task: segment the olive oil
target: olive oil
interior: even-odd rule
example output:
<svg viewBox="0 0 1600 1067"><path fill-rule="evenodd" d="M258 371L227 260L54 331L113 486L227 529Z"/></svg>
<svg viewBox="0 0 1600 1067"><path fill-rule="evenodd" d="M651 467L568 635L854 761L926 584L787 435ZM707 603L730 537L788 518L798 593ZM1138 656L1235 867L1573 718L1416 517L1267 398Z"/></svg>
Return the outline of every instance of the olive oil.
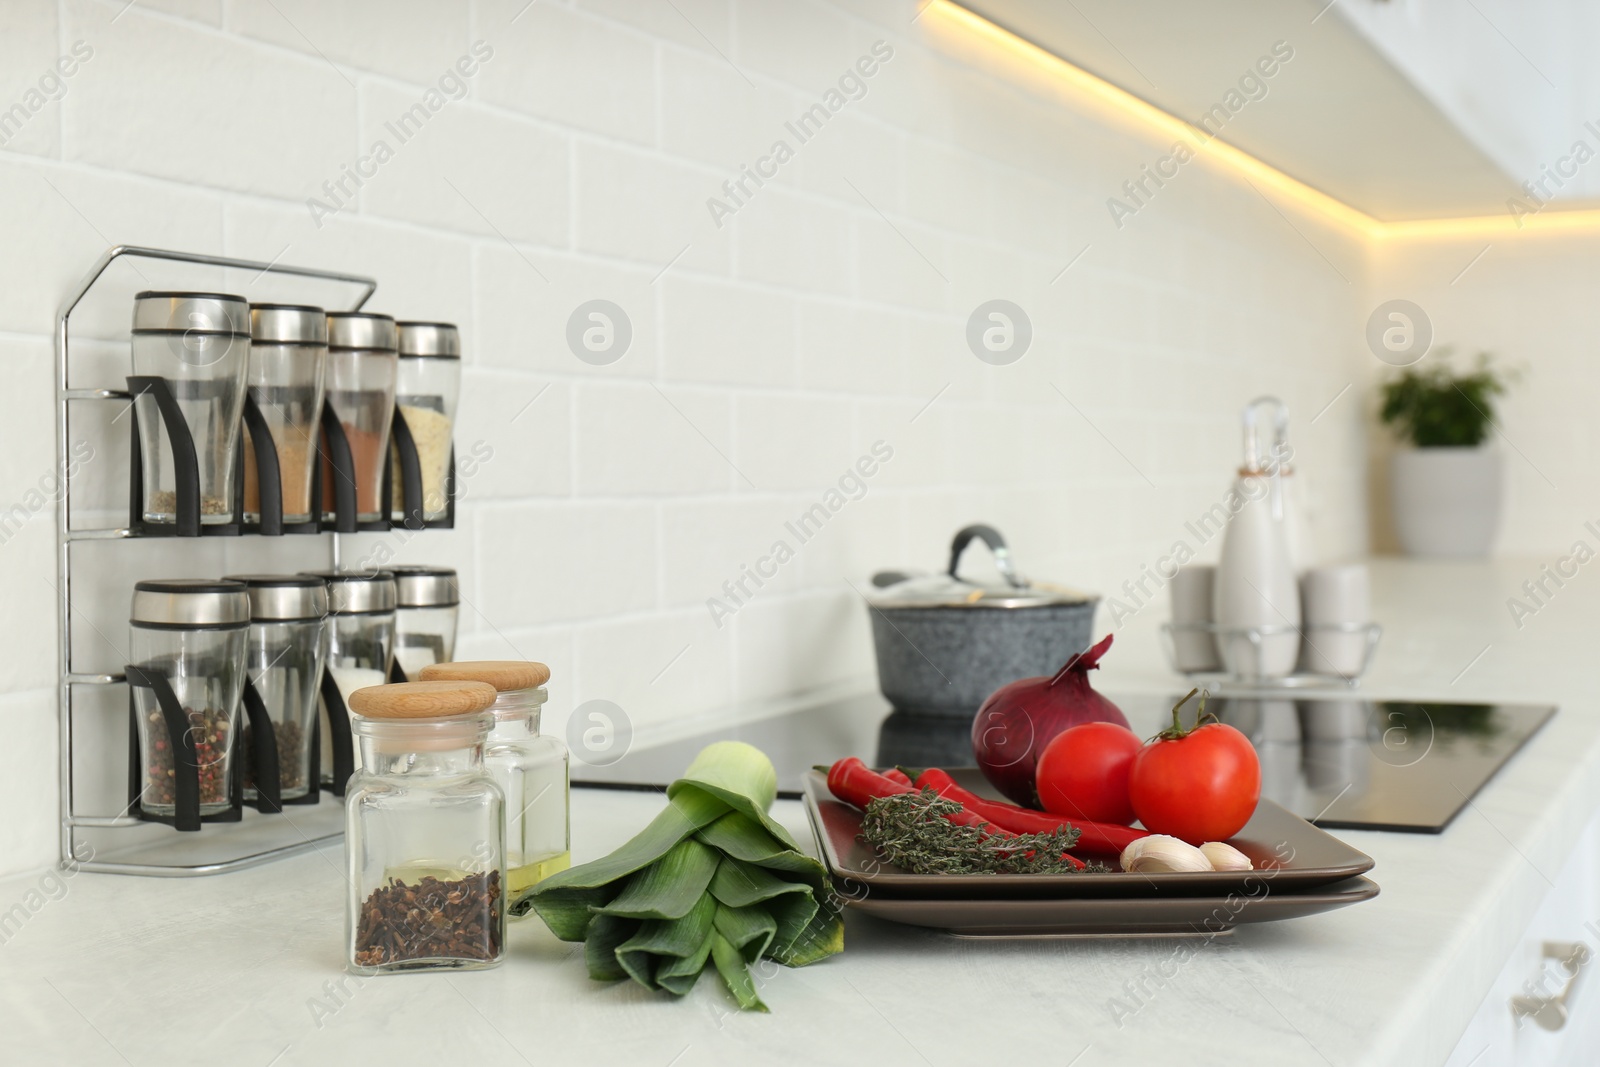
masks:
<svg viewBox="0 0 1600 1067"><path fill-rule="evenodd" d="M546 878L570 867L570 851L564 851L558 854L549 855L531 862L511 867L508 871L508 893L513 900L524 891Z"/></svg>

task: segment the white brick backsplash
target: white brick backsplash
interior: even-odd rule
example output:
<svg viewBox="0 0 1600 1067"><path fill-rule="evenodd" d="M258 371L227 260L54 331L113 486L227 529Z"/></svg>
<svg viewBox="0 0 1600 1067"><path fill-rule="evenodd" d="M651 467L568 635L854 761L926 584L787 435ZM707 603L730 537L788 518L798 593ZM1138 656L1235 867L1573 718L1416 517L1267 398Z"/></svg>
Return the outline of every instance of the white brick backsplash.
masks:
<svg viewBox="0 0 1600 1067"><path fill-rule="evenodd" d="M793 385L795 378L795 304L791 297L765 290L699 278L675 278L668 275L655 284L661 288L665 314L662 340L664 373L676 380L775 386Z"/></svg>
<svg viewBox="0 0 1600 1067"><path fill-rule="evenodd" d="M225 0L143 0L141 5L151 10L162 11L175 16L216 26L223 26Z"/></svg>
<svg viewBox="0 0 1600 1067"><path fill-rule="evenodd" d="M573 388L570 383L521 374L470 368L466 372L457 424L456 445L459 457L480 441L493 450L493 458L481 464L467 488L473 500L563 496L572 494L572 462Z"/></svg>
<svg viewBox="0 0 1600 1067"><path fill-rule="evenodd" d="M738 215L739 275L780 286L845 295L852 291L854 270L850 215L847 209L830 202L799 196L780 189L768 189L746 206Z"/></svg>
<svg viewBox="0 0 1600 1067"><path fill-rule="evenodd" d="M806 300L799 304L797 341L800 352L801 382L809 388L851 393L894 393L904 391L906 378L902 353L902 318L886 310L827 300Z"/></svg>
<svg viewBox="0 0 1600 1067"><path fill-rule="evenodd" d="M584 495L665 494L726 491L737 476L731 463L728 429L731 406L727 396L650 384L585 382L576 387L575 427L579 493Z"/></svg>
<svg viewBox="0 0 1600 1067"><path fill-rule="evenodd" d="M851 407L843 401L784 396L752 395L739 398L736 404L735 463L756 488L764 491L795 489L819 492L834 483L859 457L853 448Z"/></svg>
<svg viewBox="0 0 1600 1067"><path fill-rule="evenodd" d="M738 180L741 164L754 169L759 158L768 153L779 139L793 144L794 138L784 127L784 122L792 118L793 104L785 91L766 85L751 85L727 59L713 54L684 52L665 48L661 55L661 147L667 151L695 159L725 172L722 179L707 183L706 196L722 195L717 188L723 179Z"/></svg>
<svg viewBox="0 0 1600 1067"><path fill-rule="evenodd" d="M472 335L473 305L470 239L420 231L367 218L351 212L323 219L320 229L301 205L290 207L266 206L253 202L231 204L226 211L229 254L269 261L281 255L283 262L350 271L377 278L380 286L365 310L394 314L399 319L453 322L461 327L463 352L473 354L476 339ZM256 288L265 289L269 282L261 280L249 286L245 294L254 300Z"/></svg>
<svg viewBox="0 0 1600 1067"><path fill-rule="evenodd" d="M58 860L59 824L55 814L59 772L57 768L58 734L55 688L0 695L0 721L4 722L13 751L26 754L0 782L0 802L16 816L0 822L0 877L47 866Z"/></svg>
<svg viewBox="0 0 1600 1067"><path fill-rule="evenodd" d="M0 150L52 157L59 155L60 99L71 90L72 82L82 65L58 42L56 5L48 0L23 0L0 9ZM56 61L66 55L69 69L78 68L72 76L63 79Z"/></svg>
<svg viewBox="0 0 1600 1067"><path fill-rule="evenodd" d="M726 273L730 264L731 226L717 228L704 204L724 178L634 151L584 143L577 145L576 184L578 250L622 258L649 267L653 276L672 267Z"/></svg>
<svg viewBox="0 0 1600 1067"><path fill-rule="evenodd" d="M494 44L494 61L485 65L477 87L486 101L590 131L646 144L655 143L655 49L648 40L602 21L544 3L528 5L525 0L486 0L478 6L478 34Z"/></svg>
<svg viewBox="0 0 1600 1067"><path fill-rule="evenodd" d="M577 666L573 686L577 701L607 700L621 707L635 730L665 723L676 717L699 715L727 707L733 702L733 643L730 629L717 633L704 610L689 609L662 613L650 619L626 619L583 626L576 630L573 638ZM573 757L582 758L581 747Z"/></svg>
<svg viewBox="0 0 1600 1067"><path fill-rule="evenodd" d="M66 38L86 40L95 47L95 58L80 71L63 102L63 157L99 166L160 176L182 182L296 199L311 195L321 182L355 157L356 89L323 59L277 52L143 13L135 7L118 16L117 8L87 0L68 0Z"/></svg>
<svg viewBox="0 0 1600 1067"><path fill-rule="evenodd" d="M819 98L859 57L852 47L850 22L834 7L811 0L775 5L758 0L736 0L737 43L735 61L757 71L783 80Z"/></svg>
<svg viewBox="0 0 1600 1067"><path fill-rule="evenodd" d="M648 377L656 373L659 338L656 310L659 281L652 286L653 271L571 256L560 256L509 247L499 241L480 244L474 251L474 290L476 294L479 349L468 357L496 367L604 377ZM579 307L599 298L620 306L629 322L632 337L625 353L614 363L596 366L579 359L567 342L568 324Z"/></svg>
<svg viewBox="0 0 1600 1067"><path fill-rule="evenodd" d="M577 0L577 9L624 23L651 37L683 47L703 51L714 56L732 54L732 0L676 0L671 4L639 3L635 0Z"/></svg>
<svg viewBox="0 0 1600 1067"><path fill-rule="evenodd" d="M569 207L569 143L565 136L517 118L476 109L463 102L449 102L430 112L422 92L369 83L362 89L363 126L360 139L364 151L374 152L378 143L395 153L359 191L364 212L505 240L556 246L566 245Z"/></svg>
<svg viewBox="0 0 1600 1067"><path fill-rule="evenodd" d="M27 163L20 157L0 158L0 194L10 218L37 228L50 237L28 242L27 252L0 261L0 282L7 296L0 304L0 329L48 336L53 333L55 315L66 294L74 289L101 254L114 244L125 243L219 251L222 243L221 206L217 198L204 190L181 189L103 172L86 172L45 163ZM97 291L93 302L74 314L75 320L96 333L112 327L126 337L133 293L149 286L144 279L159 276L143 265L121 265L107 279L106 293Z"/></svg>
<svg viewBox="0 0 1600 1067"><path fill-rule="evenodd" d="M356 81L355 71L371 71L425 85L433 84L469 49L468 4L439 4L428 0L342 0L334 5L310 0L229 0L228 27L235 33L327 59Z"/></svg>
<svg viewBox="0 0 1600 1067"><path fill-rule="evenodd" d="M790 552L775 547L783 541L791 551L799 547L795 535L785 527L813 502L800 495L736 500L684 500L663 504L661 515L662 545L661 553L663 598L667 606L694 605L710 620L714 611L706 605L713 597L734 608L747 598L768 600L801 587L801 568L796 558L780 559ZM723 587L732 582L732 591Z"/></svg>
<svg viewBox="0 0 1600 1067"><path fill-rule="evenodd" d="M873 665L867 610L861 596L841 585L840 589L767 602L758 600L746 605L730 623L737 639L736 684L740 700L748 702L781 697L856 679L866 682L872 677Z"/></svg>
<svg viewBox="0 0 1600 1067"><path fill-rule="evenodd" d="M558 621L603 618L614 613L648 610L656 605L656 510L648 505L587 502L578 506L520 504L490 508L478 517L477 558L497 561L466 578L486 627L501 630Z"/></svg>

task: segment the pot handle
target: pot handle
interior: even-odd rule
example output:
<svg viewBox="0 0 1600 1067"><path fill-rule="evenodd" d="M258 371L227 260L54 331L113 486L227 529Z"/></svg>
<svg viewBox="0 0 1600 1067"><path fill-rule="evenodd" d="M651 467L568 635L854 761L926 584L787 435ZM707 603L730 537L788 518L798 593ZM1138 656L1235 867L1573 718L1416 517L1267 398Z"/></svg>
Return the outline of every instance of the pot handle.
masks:
<svg viewBox="0 0 1600 1067"><path fill-rule="evenodd" d="M991 549L997 568L1010 586L1019 589L1029 588L1029 581L1016 570L1004 538L995 528L984 524L975 524L964 528L957 533L952 542L950 563L948 572L951 578L960 580L957 574L958 565L963 552L974 539L981 540Z"/></svg>

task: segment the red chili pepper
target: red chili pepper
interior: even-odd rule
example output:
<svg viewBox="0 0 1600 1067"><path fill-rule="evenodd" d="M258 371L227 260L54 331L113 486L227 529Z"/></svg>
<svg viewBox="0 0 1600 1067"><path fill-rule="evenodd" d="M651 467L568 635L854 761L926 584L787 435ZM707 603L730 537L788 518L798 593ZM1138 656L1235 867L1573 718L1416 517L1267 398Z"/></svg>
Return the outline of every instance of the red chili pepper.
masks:
<svg viewBox="0 0 1600 1067"><path fill-rule="evenodd" d="M1118 856L1133 841L1149 836L1148 832L1114 824L1106 824L1068 818L1022 808L1008 803L982 798L961 787L946 771L930 767L916 778L915 786L933 788L939 795L962 804L964 809L991 822L994 826L1015 833L1045 833L1068 826L1079 829L1080 835L1074 850L1097 855Z"/></svg>
<svg viewBox="0 0 1600 1067"><path fill-rule="evenodd" d="M913 792L921 786L913 786L904 771L895 770L907 780L904 784L887 774L880 774L865 766L862 760L856 757L848 757L835 762L828 770L827 780L830 791L838 799L864 810L869 802L880 797ZM979 827L996 839L1013 838L1016 834L997 825L993 821L967 810L964 805L962 810L945 816L951 823ZM1085 865L1078 857L1063 853L1063 857L1077 869L1082 870ZM946 797L959 803L959 798Z"/></svg>
<svg viewBox="0 0 1600 1067"><path fill-rule="evenodd" d="M915 791L909 782L903 783L897 782L868 768L859 757L848 757L837 761L828 769L827 782L830 792L840 800L864 810L870 801L877 798Z"/></svg>
<svg viewBox="0 0 1600 1067"><path fill-rule="evenodd" d="M835 762L828 770L827 780L830 791L838 799L863 810L870 801L881 797L916 792L916 788L909 783L903 784L868 768L859 757L848 757ZM990 821L964 810L944 816L950 821L959 825L986 827L993 836L1002 837L1015 836L998 827L990 825Z"/></svg>
<svg viewBox="0 0 1600 1067"><path fill-rule="evenodd" d="M884 777L901 784L909 786L913 784L910 776L902 769L896 767L883 772Z"/></svg>

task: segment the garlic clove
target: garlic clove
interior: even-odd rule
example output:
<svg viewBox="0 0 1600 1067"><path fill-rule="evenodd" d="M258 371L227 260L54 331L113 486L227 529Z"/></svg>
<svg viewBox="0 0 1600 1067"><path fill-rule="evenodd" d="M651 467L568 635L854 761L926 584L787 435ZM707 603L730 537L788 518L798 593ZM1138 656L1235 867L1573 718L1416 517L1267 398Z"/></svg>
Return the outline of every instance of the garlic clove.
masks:
<svg viewBox="0 0 1600 1067"><path fill-rule="evenodd" d="M1151 835L1135 842L1126 849L1118 859L1123 870L1132 873L1183 873L1208 872L1214 869L1206 854L1199 849L1174 837L1163 835Z"/></svg>
<svg viewBox="0 0 1600 1067"><path fill-rule="evenodd" d="M1223 842L1213 842L1202 843L1200 850L1208 859L1215 871L1246 871L1254 869L1252 861L1237 849Z"/></svg>

